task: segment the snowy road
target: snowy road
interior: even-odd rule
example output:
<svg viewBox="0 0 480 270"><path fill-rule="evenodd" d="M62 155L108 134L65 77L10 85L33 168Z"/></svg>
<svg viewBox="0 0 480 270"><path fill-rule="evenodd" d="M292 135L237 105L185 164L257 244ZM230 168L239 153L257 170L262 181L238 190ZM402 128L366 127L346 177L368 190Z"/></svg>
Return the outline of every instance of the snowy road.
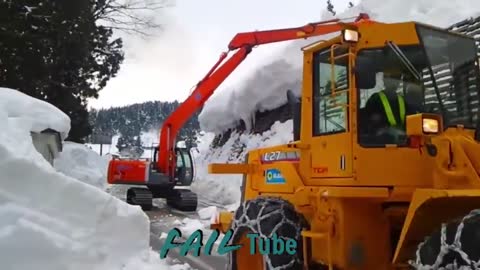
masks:
<svg viewBox="0 0 480 270"><path fill-rule="evenodd" d="M154 251L159 251L165 241L165 237L161 238L163 233L164 237L168 232L175 227L182 227L180 221L186 218L195 221L201 220L199 216L196 212L191 213L178 211L170 208L166 206L163 200L155 200L156 207L151 211L146 212L150 219L151 223L151 230L150 243ZM216 270L225 269L225 264L227 263L227 259L225 255L215 254L216 248L214 248L211 256L206 256L202 254L199 257L195 257L189 254L185 257L179 256L179 249L175 249L170 251L168 256L176 261L183 263L188 263L192 268L200 270ZM199 201L198 210L209 206L203 201ZM182 234L186 234L185 233L182 229ZM206 239L205 234L204 235L204 239Z"/></svg>
<svg viewBox="0 0 480 270"><path fill-rule="evenodd" d="M150 245L154 251L159 252L165 241L166 236L169 231L176 227L180 229L185 240L191 233L197 229L202 229L204 232L204 242L208 237L208 233L212 231L208 229L209 218L203 221L199 215L199 210L214 206L224 211L225 207L202 198L199 198L197 212L184 212L173 209L166 205L165 199L153 199L154 208L150 211L145 212L150 219ZM169 251L168 258L173 260L172 264L181 264L188 263L193 269L202 270L219 270L224 269L227 262L227 256L216 253L218 243L219 239L213 248L211 256L206 256L201 253L199 257L195 257L189 254L185 257L179 256L179 248ZM129 187L134 186L115 186L115 190L107 189L107 192L124 201L126 192Z"/></svg>

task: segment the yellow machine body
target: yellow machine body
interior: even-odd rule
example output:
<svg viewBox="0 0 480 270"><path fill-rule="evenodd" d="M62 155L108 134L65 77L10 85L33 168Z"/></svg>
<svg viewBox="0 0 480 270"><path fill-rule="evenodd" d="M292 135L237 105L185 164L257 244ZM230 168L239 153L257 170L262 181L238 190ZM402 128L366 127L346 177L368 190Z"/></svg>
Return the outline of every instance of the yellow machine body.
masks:
<svg viewBox="0 0 480 270"><path fill-rule="evenodd" d="M442 223L467 214L473 209L480 208L480 146L475 139L475 130L460 125L445 127L440 114L417 113L406 116L406 135L417 142L417 146L402 146L387 144L381 147L366 147L361 145L358 134L360 125L358 116L361 93L357 88L356 57L362 50L387 47L386 41L392 41L401 48L407 46L422 46L417 26L438 31L447 31L413 22L387 24L375 22L358 26L359 40L355 42L347 42L339 36L327 41L321 41L304 48L303 85L301 93L301 115L299 139L288 144L253 150L248 153L244 164L210 164L208 172L219 174L243 174L242 202L265 196L280 197L292 203L298 213L302 213L309 225L309 229L303 231L303 239L312 238L303 247L311 257L304 260L323 262L333 269L407 269L408 261L414 257L417 246L427 235L440 228ZM314 136L314 118L315 55L321 52L329 53L332 66L341 61L347 70L348 86L343 89L332 86L328 102L343 112L343 130ZM222 212L212 227L225 231L229 228L234 213ZM272 184L266 181L270 169L278 170L285 181L279 184ZM424 130L429 121L434 121L439 132L428 133ZM297 160L281 160L280 156L297 156ZM332 82L336 72L331 71Z"/></svg>

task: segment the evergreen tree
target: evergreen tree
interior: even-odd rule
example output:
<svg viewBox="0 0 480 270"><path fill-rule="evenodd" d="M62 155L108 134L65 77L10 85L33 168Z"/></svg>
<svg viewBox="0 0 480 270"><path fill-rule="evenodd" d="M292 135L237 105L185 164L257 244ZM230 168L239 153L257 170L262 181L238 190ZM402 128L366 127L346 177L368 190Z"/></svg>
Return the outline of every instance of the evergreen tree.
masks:
<svg viewBox="0 0 480 270"><path fill-rule="evenodd" d="M116 75L124 58L121 38L113 39L113 29L144 35L148 34L146 30L157 29L162 26L155 21L159 17L155 11L170 5L166 0L134 0L130 1L116 0L87 0L67 1L45 0L10 0L0 2L0 85L16 89L31 96L48 102L59 108L71 118L71 130L67 140L82 142L92 131L91 121L96 122L87 113L87 98L98 98L98 92L105 87L109 79Z"/></svg>
<svg viewBox="0 0 480 270"><path fill-rule="evenodd" d="M143 153L144 151L142 143L141 138L140 136L136 136L134 144L134 151L136 155L136 156L140 157Z"/></svg>
<svg viewBox="0 0 480 270"><path fill-rule="evenodd" d="M120 107L114 107L109 109L93 110L89 113L97 115L91 117L94 128L92 132L103 134L121 134L116 147L120 150L136 145L137 143L135 137L140 136L141 132L149 132L159 130L163 122L179 105L178 101L172 102L164 102L157 101L153 102L148 102ZM192 117L179 132L177 141L185 140L187 147L191 147L196 146L196 134L200 129L198 121L198 117L199 111L192 116Z"/></svg>
<svg viewBox="0 0 480 270"><path fill-rule="evenodd" d="M31 96L48 102L59 108L71 118L71 129L68 140L80 142L91 132L86 105L87 98L98 96L98 92L104 87L109 79L116 74L123 59L121 39L111 40L112 30L98 25L93 13L93 0L64 1L46 0L40 2L31 0L0 1L0 32L2 36L0 43L0 83L4 86L19 90Z"/></svg>

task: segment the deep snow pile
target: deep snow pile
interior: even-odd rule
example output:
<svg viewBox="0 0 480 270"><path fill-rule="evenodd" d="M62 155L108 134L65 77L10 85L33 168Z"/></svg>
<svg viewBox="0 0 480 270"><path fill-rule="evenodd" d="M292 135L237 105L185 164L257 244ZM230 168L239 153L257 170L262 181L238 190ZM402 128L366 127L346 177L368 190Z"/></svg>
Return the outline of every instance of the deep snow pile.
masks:
<svg viewBox="0 0 480 270"><path fill-rule="evenodd" d="M54 167L59 171L66 175L74 178L103 190L107 187L106 176L108 166L109 158L108 156L100 156L86 145L72 142L64 142L62 151L54 162Z"/></svg>
<svg viewBox="0 0 480 270"><path fill-rule="evenodd" d="M290 120L283 123L277 122L272 125L271 129L261 134L254 135L248 134L233 133L223 147L212 149L210 145L214 137L213 133L206 133L199 137L200 142L197 148L197 151L193 151L196 171L196 179L192 186L192 190L205 199L224 205L230 205L235 206L240 201L240 188L242 175L208 174L208 163L222 163L226 162L233 163L242 163L246 154L249 150L286 143L292 140L293 121Z"/></svg>
<svg viewBox="0 0 480 270"><path fill-rule="evenodd" d="M0 254L1 268L10 270L23 269L46 269L50 270L77 269L107 270L116 269L168 269L164 262L159 259L157 254L149 250L149 219L139 207L131 206L95 187L59 173L35 150L30 137L30 130L42 130L50 126L67 135L70 127L68 117L56 108L13 90L0 89L0 127L0 204Z"/></svg>
<svg viewBox="0 0 480 270"><path fill-rule="evenodd" d="M17 122L28 129L33 132L40 132L49 128L60 132L62 139L66 138L70 129L70 120L68 116L60 111L59 109L49 103L43 102L37 99L27 99L24 94L12 89L0 87L0 106L1 110L8 112L9 118L15 118Z"/></svg>
<svg viewBox="0 0 480 270"><path fill-rule="evenodd" d="M241 120L248 124L256 110L261 111L278 107L286 103L286 91L291 88L297 95L300 93L302 69L302 54L300 48L316 40L329 38L333 34L306 40L299 40L290 42L285 51L281 52L272 62L253 70L250 78L234 89L218 89L216 94L207 102L199 116L200 127L207 132L218 132L234 126ZM444 0L433 1L429 0L417 0L413 1L393 0L386 1L382 0L362 0L358 5L339 14L337 18L346 18L355 17L360 13L368 13L372 19L384 22L417 21L431 24L441 27L447 27L461 20L480 15L480 0L460 0L456 1ZM324 11L323 19L327 20L333 17ZM305 23L310 22L309 18L305 18ZM235 76L234 72L231 76Z"/></svg>

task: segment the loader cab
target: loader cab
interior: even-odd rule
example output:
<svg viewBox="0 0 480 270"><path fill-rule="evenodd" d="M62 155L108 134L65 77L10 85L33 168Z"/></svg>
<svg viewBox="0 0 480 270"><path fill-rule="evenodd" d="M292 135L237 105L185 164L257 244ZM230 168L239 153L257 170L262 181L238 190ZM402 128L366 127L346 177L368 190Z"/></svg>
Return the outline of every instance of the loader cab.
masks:
<svg viewBox="0 0 480 270"><path fill-rule="evenodd" d="M411 144L406 133L406 116L421 113L432 113L440 116L445 127L451 127L459 125L469 128L475 128L478 120L479 74L477 48L473 38L420 24L415 24L415 29L418 36L418 44L399 44L393 40L386 42L384 47L376 48L363 48L358 51L356 59L357 69L356 79L362 81L365 73L369 74L369 80L375 79L367 86L360 86L356 89L359 101L357 105L359 129L358 134L358 143L364 147L383 147L388 144L392 144L402 147L407 147ZM380 91L385 90L392 81L397 95L405 100L404 122L397 128L388 127L379 132L372 117L373 101ZM399 116L399 107L396 102L391 102L392 112Z"/></svg>
<svg viewBox="0 0 480 270"><path fill-rule="evenodd" d="M437 128L461 125L465 127L476 127L478 118L480 79L476 44L474 38L413 22L390 24L375 23L358 27L358 41L346 41L343 34L327 41L323 41L304 47L304 65L301 115L302 123L295 127L294 133L299 131L301 141L312 146L311 157L304 163L311 168L310 177L321 178L352 179L354 160L367 171L372 171L372 164L384 163L386 157L391 160L403 160L406 152L399 151L389 152L386 156L375 150L393 146L400 149L412 147L412 139L407 133L407 116L412 115L424 116L428 114L435 116L428 120L437 121ZM371 102L373 96L388 87L393 88L394 92L404 100L404 118L400 112L400 103L390 102L394 116L398 116L395 127L381 126L381 122L372 115L378 102ZM374 183L383 181L383 174L376 175L368 173L368 178ZM423 130L428 126L421 126L422 119L418 128L431 135L442 132L442 130ZM440 125L435 115L445 124ZM357 171L357 177L365 176ZM392 165L392 170L397 168Z"/></svg>

